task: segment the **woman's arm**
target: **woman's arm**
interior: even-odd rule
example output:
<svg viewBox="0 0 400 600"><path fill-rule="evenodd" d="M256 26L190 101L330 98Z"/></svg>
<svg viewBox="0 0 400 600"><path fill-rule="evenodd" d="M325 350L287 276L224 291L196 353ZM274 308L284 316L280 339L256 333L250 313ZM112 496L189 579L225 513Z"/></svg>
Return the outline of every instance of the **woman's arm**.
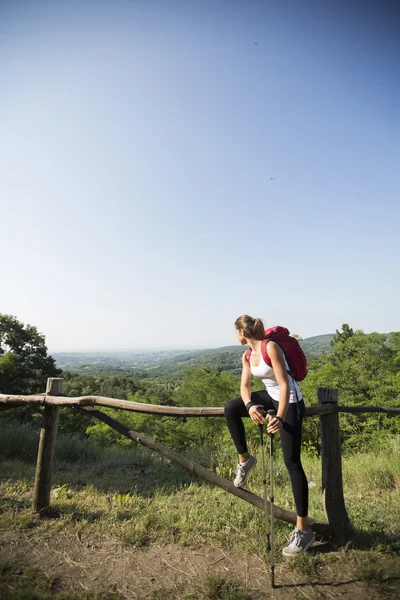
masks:
<svg viewBox="0 0 400 600"><path fill-rule="evenodd" d="M242 374L241 379L240 394L245 406L251 401L251 378L252 378L250 365L245 356L245 352L242 357ZM265 419L263 412L254 405L249 408L248 414L255 424L263 424Z"/></svg>
<svg viewBox="0 0 400 600"><path fill-rule="evenodd" d="M288 406L290 394L290 389L288 375L285 363L285 360L283 352L277 344L271 341L267 345L267 350L278 385L280 389L279 406L277 416L284 421ZM270 422L270 426L276 425L270 421ZM273 434L275 431L271 431Z"/></svg>
<svg viewBox="0 0 400 600"><path fill-rule="evenodd" d="M242 356L242 372L241 379L240 394L243 401L245 405L249 402L251 402L251 371L249 362L246 360L245 356L246 352Z"/></svg>

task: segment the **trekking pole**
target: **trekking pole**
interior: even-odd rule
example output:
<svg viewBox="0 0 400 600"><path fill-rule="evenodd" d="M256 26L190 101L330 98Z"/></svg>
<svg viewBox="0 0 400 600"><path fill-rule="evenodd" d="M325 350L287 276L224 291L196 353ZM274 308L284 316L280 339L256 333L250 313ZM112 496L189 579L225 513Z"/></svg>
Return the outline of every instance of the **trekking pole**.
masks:
<svg viewBox="0 0 400 600"><path fill-rule="evenodd" d="M270 499L269 497L270 505L270 535L271 541L270 545L271 555L270 565L271 581L271 587L275 589L274 566L274 530L273 507L274 499L273 476L273 434L270 432L269 437L270 471ZM272 409L267 411L270 416L274 417L277 413Z"/></svg>
<svg viewBox="0 0 400 600"><path fill-rule="evenodd" d="M266 529L267 543L267 550L270 550L270 536L268 518L267 494L266 475L264 452L263 428L263 424L259 424L260 439L262 466L263 489L264 491L264 508ZM265 415L265 411L264 406L260 405L256 407Z"/></svg>

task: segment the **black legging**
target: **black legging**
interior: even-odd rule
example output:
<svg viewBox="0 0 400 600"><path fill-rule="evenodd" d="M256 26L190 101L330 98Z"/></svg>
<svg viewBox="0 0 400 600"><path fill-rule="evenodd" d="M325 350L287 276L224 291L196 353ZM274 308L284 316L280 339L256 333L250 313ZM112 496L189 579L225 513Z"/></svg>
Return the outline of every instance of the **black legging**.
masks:
<svg viewBox="0 0 400 600"><path fill-rule="evenodd" d="M302 399L297 407L296 403L289 403L283 427L280 432L281 445L285 464L289 472L298 517L306 517L308 513L308 486L307 479L302 466L300 454L301 450L302 421L305 409L304 402ZM229 429L239 455L248 452L242 418L249 416L240 396L229 401L225 407L225 415ZM277 411L279 403L270 397L266 390L251 392L251 401L261 405L267 410L272 409ZM297 408L301 409L298 414Z"/></svg>

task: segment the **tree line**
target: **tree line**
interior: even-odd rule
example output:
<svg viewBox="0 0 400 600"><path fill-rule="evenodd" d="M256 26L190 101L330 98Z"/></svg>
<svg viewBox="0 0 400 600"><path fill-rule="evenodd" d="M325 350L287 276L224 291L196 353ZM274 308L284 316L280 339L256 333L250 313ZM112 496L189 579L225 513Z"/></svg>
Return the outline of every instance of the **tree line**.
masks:
<svg viewBox="0 0 400 600"><path fill-rule="evenodd" d="M153 378L136 373L120 375L83 375L58 369L53 358L48 353L44 336L33 326L21 324L13 315L0 315L0 393L29 394L45 391L47 377L64 377L66 396L98 395L135 401L178 406L222 406L231 398L240 394L240 362L234 370L224 364L225 352L214 354L215 361L186 369L177 375ZM346 405L400 406L400 332L364 334L344 323L331 340L331 351L309 361L309 374L300 386L307 406L317 404L317 387L332 387L338 389L340 403ZM231 444L224 420L220 418L177 418L119 412L118 419L128 426L178 449L201 447L217 453L218 448ZM346 415L340 416L344 451L353 452L373 447L400 433L399 419L380 414ZM100 422L93 423L77 411L67 409L61 412L60 430L66 433L84 436L94 436L100 444L126 443L119 435ZM316 418L305 419L303 444L306 451L318 454L320 450L319 427ZM41 420L41 408L26 407L2 413L1 418L12 418L37 425ZM246 425L250 435L255 434L250 421ZM253 389L261 389L262 383L255 380Z"/></svg>

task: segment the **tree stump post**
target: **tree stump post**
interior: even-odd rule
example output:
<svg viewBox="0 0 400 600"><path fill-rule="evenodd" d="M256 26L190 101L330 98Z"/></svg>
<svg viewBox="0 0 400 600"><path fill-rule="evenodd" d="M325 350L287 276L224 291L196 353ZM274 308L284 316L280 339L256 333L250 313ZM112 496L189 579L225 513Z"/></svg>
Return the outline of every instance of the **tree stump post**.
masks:
<svg viewBox="0 0 400 600"><path fill-rule="evenodd" d="M351 540L352 530L345 506L343 491L342 466L341 453L341 438L338 412L334 412L323 415L320 415L320 422L322 449L322 483L323 495L322 497L324 512L330 526L334 543L338 545L342 545ZM322 407L327 404L334 406L338 406L338 392L336 389L324 388L318 388L317 393L319 406Z"/></svg>
<svg viewBox="0 0 400 600"><path fill-rule="evenodd" d="M50 492L56 440L60 410L59 406L45 406L44 410L43 427L41 428L34 484L33 507L35 511L40 513L49 507L50 501ZM47 382L46 395L53 396L57 396L62 395L63 389L63 378L48 378Z"/></svg>

